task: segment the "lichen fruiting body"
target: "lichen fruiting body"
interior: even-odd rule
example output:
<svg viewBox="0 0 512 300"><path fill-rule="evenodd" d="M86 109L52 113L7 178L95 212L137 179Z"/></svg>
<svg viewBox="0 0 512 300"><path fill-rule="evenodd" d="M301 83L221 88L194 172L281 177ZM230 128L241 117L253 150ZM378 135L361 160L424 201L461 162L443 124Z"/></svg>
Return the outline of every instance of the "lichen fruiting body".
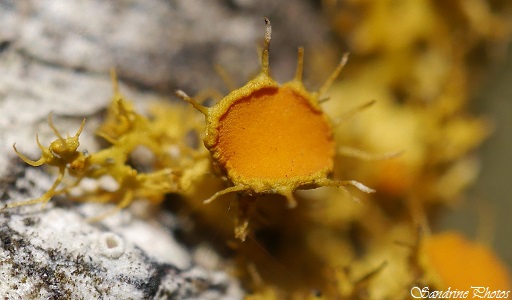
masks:
<svg viewBox="0 0 512 300"><path fill-rule="evenodd" d="M208 130L204 140L206 146L212 153L214 159L225 171L235 186L246 186L256 193L263 193L281 189L283 193L308 184L314 184L317 178L326 178L333 168L334 163L335 145L330 122L319 108L314 98L310 96L299 81L293 81L282 86L277 85L267 74L262 74L245 86L231 93L212 109L208 116Z"/></svg>
<svg viewBox="0 0 512 300"><path fill-rule="evenodd" d="M339 74L347 60L347 55L343 56L341 63L324 85L316 92L308 92L302 83L303 49L299 48L297 70L294 79L280 86L270 75L268 61L271 27L267 18L266 26L265 44L262 53L262 67L259 74L242 87L231 92L211 108L204 107L179 90L178 95L196 107L206 117L206 127L203 137L204 144L209 150L216 165L222 170L233 185L217 193L205 202L209 202L224 194L232 192L241 192L247 194L279 194L286 197L291 208L297 205L292 193L298 189L306 189L324 186L337 186L352 185L365 192L373 191L356 181L338 181L328 178L333 171L336 149L331 122L319 105L319 99Z"/></svg>

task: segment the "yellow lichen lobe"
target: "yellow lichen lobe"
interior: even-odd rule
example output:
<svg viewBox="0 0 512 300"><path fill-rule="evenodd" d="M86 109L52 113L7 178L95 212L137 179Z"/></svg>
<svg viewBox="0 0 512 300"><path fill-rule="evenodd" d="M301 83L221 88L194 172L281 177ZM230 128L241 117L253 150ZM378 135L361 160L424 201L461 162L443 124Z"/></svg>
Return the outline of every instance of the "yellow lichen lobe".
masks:
<svg viewBox="0 0 512 300"><path fill-rule="evenodd" d="M55 195L66 191L64 189L56 190L62 182L67 171L71 175L81 177L87 157L83 152L78 151L79 144L79 137L83 130L85 125L85 118L81 123L80 127L74 136L67 135L65 139L59 132L52 121L52 114L50 113L48 120L49 126L57 137L48 147L44 147L40 142L36 135L36 141L38 146L42 152L41 157L35 161L30 159L17 150L15 143L13 146L15 153L26 163L35 167L46 165L58 167L59 172L57 177L48 191L44 193L41 197L24 201L15 202L7 204L0 208L0 211L7 209L25 205L29 205L41 203L44 205Z"/></svg>
<svg viewBox="0 0 512 300"><path fill-rule="evenodd" d="M307 99L287 85L277 88L269 88L257 90L247 97L241 99L231 106L221 118L218 128L218 136L215 146L211 149L218 161L228 172L229 177L241 181L245 178L271 181L284 179L291 180L301 180L315 176L320 172L325 176L333 170L333 159L335 152L335 146L330 125L322 112L314 108Z"/></svg>

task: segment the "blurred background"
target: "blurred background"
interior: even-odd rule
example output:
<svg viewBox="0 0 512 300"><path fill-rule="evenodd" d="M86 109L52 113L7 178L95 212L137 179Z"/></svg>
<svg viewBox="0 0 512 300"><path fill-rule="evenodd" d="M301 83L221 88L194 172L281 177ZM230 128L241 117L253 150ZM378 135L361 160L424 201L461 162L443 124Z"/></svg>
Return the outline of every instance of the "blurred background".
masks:
<svg viewBox="0 0 512 300"><path fill-rule="evenodd" d="M476 236L479 232L488 238L500 256L507 262L509 269L512 265L512 194L511 189L512 181L512 51L509 44L507 48L507 53L503 60L487 66L486 74L482 79L482 84L478 91L471 94L470 108L476 113L488 117L494 123L494 132L483 144L479 152L481 163L481 172L473 187L466 193L467 201L460 208L447 210L440 223L440 228L459 228L471 236Z"/></svg>

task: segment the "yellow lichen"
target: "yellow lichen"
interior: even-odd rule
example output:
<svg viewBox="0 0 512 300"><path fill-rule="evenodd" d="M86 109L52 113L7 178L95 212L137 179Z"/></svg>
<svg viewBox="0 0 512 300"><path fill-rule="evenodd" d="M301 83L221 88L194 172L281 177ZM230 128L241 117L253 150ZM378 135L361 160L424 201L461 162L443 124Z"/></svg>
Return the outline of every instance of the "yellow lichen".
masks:
<svg viewBox="0 0 512 300"><path fill-rule="evenodd" d="M47 203L53 196L65 193L76 199L81 201L110 202L116 204L115 210L105 213L90 220L98 220L128 206L134 199L143 198L157 204L163 200L166 193L177 192L190 187L191 182L202 176L209 167L204 163L205 155L201 154L202 149L186 145L185 136L189 131L198 129L193 125L186 126L179 131L171 133L161 121L169 119L160 119L153 121L135 112L132 106L119 91L114 72L112 79L114 86L114 94L106 120L96 133L112 145L95 153L90 153L79 151L79 138L85 123L85 119L76 134L65 138L59 133L49 116L48 121L57 138L48 147L44 147L37 138L37 143L42 152L41 158L36 161L31 160L23 155L14 147L15 153L27 163L33 166L49 165L57 167L59 172L53 186L41 197L34 199L6 204L2 209L39 203ZM156 169L150 172L141 172L127 163L130 156L138 147L144 147L150 150L155 157L155 163ZM94 191L81 192L77 195L69 195L72 189L79 189L80 183L84 178L99 179L106 176L112 178L116 184L114 191L97 187ZM71 182L60 189L56 189L64 180L67 174ZM180 111L179 107L173 107L167 110L160 108L160 111ZM176 148L177 154L170 153L172 147Z"/></svg>
<svg viewBox="0 0 512 300"><path fill-rule="evenodd" d="M418 233L418 228L425 228L433 210L461 198L461 191L476 178L478 166L471 153L490 132L489 122L472 116L465 109L472 80L467 57L484 42L496 41L507 33L506 25L484 0L460 1L326 1L326 12L341 43L348 46L355 58L346 80L335 82L347 59L346 54L335 71L317 92L308 91L302 83L303 49L299 49L296 75L291 81L280 85L270 76L269 53L271 30L268 19L262 56L262 66L257 76L242 87L232 91L211 108L201 105L203 96L217 93L208 91L193 98L178 90L178 96L192 104L203 116L189 107L159 103L148 118L136 112L133 105L120 94L115 79L114 96L106 117L98 132L110 145L95 153L80 152L78 140L84 124L74 136L62 137L50 120L50 125L58 138L47 147L38 144L43 153L40 159L33 161L15 150L24 161L34 166L47 165L57 167L59 174L53 187L40 198L24 202L6 204L8 208L25 204L46 203L52 196L79 188L81 179L111 177L118 186L115 190L98 189L80 194L75 199L113 202L119 210L136 198L144 198L158 205L167 193L180 193L174 200L186 207L177 213L193 221L199 236L214 239L223 251L230 253L228 267L246 289L249 299L408 299L413 286L438 288L466 288L467 284L479 284L498 289L510 289L510 280L504 267L487 248L466 241L457 234L438 234ZM315 189L319 187L352 185L368 193L362 194L364 205L357 203L342 189ZM141 171L133 165L133 153L142 146L153 156ZM325 75L326 65L315 63L313 72ZM324 50L313 54L332 65ZM372 105L372 109L347 122L353 115ZM229 193L236 194L219 199L212 205L201 205ZM205 146L192 140L200 132ZM289 208L301 203L291 211L280 200L287 197ZM375 188L377 193L363 185L359 181ZM339 181L334 178L349 178L354 180ZM397 150L405 150L397 159Z"/></svg>

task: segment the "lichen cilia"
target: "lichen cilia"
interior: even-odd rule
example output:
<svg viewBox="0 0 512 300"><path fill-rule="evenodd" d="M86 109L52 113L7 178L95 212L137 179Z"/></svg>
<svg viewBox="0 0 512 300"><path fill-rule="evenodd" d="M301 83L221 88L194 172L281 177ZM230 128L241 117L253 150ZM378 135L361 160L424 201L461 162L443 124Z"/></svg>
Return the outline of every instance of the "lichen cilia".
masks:
<svg viewBox="0 0 512 300"><path fill-rule="evenodd" d="M269 49L271 37L271 22L265 17L266 27L264 45L261 56L261 69L258 75L242 87L232 91L213 107L205 107L181 91L177 91L177 95L189 103L206 117L206 127L203 137L204 144L210 151L215 164L219 166L233 185L216 193L204 202L208 203L225 194L235 192L246 194L279 194L286 197L289 208L297 205L293 192L298 189L308 189L326 186L344 187L348 185L353 186L366 193L371 193L375 191L355 180L336 180L329 178L333 171L336 152L336 144L334 140L332 124L319 105L319 101L346 64L349 54L345 54L335 71L317 92L308 92L302 83L303 63L303 48L299 48L297 67L294 79L280 86L269 74Z"/></svg>

